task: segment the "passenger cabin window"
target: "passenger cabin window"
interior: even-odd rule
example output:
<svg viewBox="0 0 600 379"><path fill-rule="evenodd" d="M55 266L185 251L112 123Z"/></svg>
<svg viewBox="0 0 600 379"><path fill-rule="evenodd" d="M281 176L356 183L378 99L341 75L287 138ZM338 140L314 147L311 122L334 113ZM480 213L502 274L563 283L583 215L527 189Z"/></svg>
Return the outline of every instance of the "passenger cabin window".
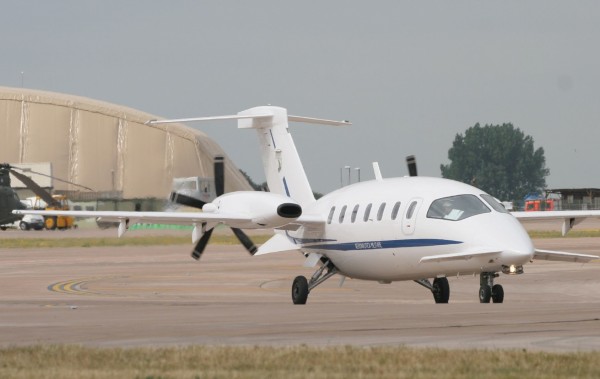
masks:
<svg viewBox="0 0 600 379"><path fill-rule="evenodd" d="M339 219L339 223L343 223L345 216L345 214L347 207L348 206L344 205L341 210L340 212Z"/></svg>
<svg viewBox="0 0 600 379"><path fill-rule="evenodd" d="M373 204L369 203L366 208L365 211L363 219L365 222L369 220L370 210L371 212L372 205Z"/></svg>
<svg viewBox="0 0 600 379"><path fill-rule="evenodd" d="M359 208L359 204L356 204L352 212L351 218L351 222L354 223L356 219Z"/></svg>
<svg viewBox="0 0 600 379"><path fill-rule="evenodd" d="M382 220L383 215L386 205L386 203L385 202L380 205L377 215L377 220L380 221Z"/></svg>
<svg viewBox="0 0 600 379"><path fill-rule="evenodd" d="M399 210L401 203L402 202L396 202L392 210L392 212L391 216L392 220L396 220Z"/></svg>
<svg viewBox="0 0 600 379"><path fill-rule="evenodd" d="M413 201L410 205L407 211L406 215L406 219L411 219L413 215L415 208L417 204L417 201Z"/></svg>
<svg viewBox="0 0 600 379"><path fill-rule="evenodd" d="M459 195L435 200L431 205L427 213L428 218L440 219L454 221L459 221L475 215L492 212L476 195Z"/></svg>
<svg viewBox="0 0 600 379"><path fill-rule="evenodd" d="M334 205L331 209L329 214L327 223L330 224L331 224L335 210L336 207Z"/></svg>
<svg viewBox="0 0 600 379"><path fill-rule="evenodd" d="M486 194L482 194L480 195L485 201L485 202L489 204L492 208L498 212L503 213L508 213L508 212L504 206L500 203L493 197L490 195Z"/></svg>

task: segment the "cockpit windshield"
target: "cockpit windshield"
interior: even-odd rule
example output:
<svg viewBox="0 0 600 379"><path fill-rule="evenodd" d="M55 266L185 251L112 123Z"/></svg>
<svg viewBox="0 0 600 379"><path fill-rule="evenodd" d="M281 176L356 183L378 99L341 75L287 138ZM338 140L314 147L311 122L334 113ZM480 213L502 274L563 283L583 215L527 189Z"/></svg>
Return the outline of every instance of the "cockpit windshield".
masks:
<svg viewBox="0 0 600 379"><path fill-rule="evenodd" d="M503 204L499 203L495 198L490 195L486 194L481 194L481 196L492 208L498 212L503 213L509 213L506 209Z"/></svg>
<svg viewBox="0 0 600 379"><path fill-rule="evenodd" d="M431 205L427 213L427 218L441 219L455 221L462 220L475 215L492 212L476 195L464 194L466 195L460 195L437 199Z"/></svg>

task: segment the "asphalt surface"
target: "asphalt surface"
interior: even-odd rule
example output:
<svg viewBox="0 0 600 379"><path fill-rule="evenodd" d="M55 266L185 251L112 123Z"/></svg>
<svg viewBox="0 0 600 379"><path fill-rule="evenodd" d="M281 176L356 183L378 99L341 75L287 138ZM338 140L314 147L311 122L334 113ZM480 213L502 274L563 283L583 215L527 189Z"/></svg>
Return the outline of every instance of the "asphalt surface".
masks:
<svg viewBox="0 0 600 379"><path fill-rule="evenodd" d="M241 247L210 245L199 263L190 258L190 246L44 248L34 249L0 249L0 343L1 347L45 343L73 343L91 346L157 346L199 344L222 345L291 345L306 344L311 346L350 345L402 345L418 347L465 348L510 348L555 351L600 350L600 261L586 264L535 262L526 266L524 276L500 276L496 282L505 286L504 304L479 304L478 299L479 277L449 278L451 289L450 304L435 304L428 290L412 282L400 282L387 285L348 279L340 289L337 276L313 290L305 306L291 305L290 286L295 275L311 276L313 270L302 267L303 257L297 253L250 257ZM600 238L563 238L534 240L538 248L600 254ZM116 231L80 230L63 232L7 231L0 238L17 238L115 235Z"/></svg>

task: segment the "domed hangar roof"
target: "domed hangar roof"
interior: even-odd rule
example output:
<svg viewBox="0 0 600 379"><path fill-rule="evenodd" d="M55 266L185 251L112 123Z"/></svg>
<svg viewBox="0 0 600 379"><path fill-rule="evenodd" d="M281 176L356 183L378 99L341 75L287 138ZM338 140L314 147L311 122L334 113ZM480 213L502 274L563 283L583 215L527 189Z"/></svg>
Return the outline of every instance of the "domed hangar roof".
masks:
<svg viewBox="0 0 600 379"><path fill-rule="evenodd" d="M171 191L173 178L190 177L213 178L213 160L216 155L225 156L225 191L252 190L247 181L216 142L204 133L181 124L145 125L145 121L159 117L126 107L77 96L17 88L0 87L0 162L23 163L51 162L53 176L89 187L98 193L111 194L119 198L166 198ZM79 188L63 182L54 181L54 190L79 191Z"/></svg>

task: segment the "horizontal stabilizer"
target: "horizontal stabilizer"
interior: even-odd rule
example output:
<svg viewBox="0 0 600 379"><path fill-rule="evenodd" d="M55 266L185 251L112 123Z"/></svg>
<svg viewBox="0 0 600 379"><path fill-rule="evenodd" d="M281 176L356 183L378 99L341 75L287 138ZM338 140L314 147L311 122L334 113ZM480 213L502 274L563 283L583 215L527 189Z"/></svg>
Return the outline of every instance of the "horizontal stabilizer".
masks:
<svg viewBox="0 0 600 379"><path fill-rule="evenodd" d="M290 241L285 235L281 234L276 234L268 240L268 241L261 245L255 255L261 255L280 252L286 252L295 251L299 250L299 246Z"/></svg>
<svg viewBox="0 0 600 379"><path fill-rule="evenodd" d="M471 259L475 257L486 256L498 254L502 252L495 250L481 250L477 251L470 251L457 253L428 256L421 258L420 263L431 262L442 262L446 261L467 260Z"/></svg>
<svg viewBox="0 0 600 379"><path fill-rule="evenodd" d="M576 262L587 263L593 260L600 258L599 256L594 255L580 254L564 252L557 251L543 250L536 249L533 259L553 261Z"/></svg>

